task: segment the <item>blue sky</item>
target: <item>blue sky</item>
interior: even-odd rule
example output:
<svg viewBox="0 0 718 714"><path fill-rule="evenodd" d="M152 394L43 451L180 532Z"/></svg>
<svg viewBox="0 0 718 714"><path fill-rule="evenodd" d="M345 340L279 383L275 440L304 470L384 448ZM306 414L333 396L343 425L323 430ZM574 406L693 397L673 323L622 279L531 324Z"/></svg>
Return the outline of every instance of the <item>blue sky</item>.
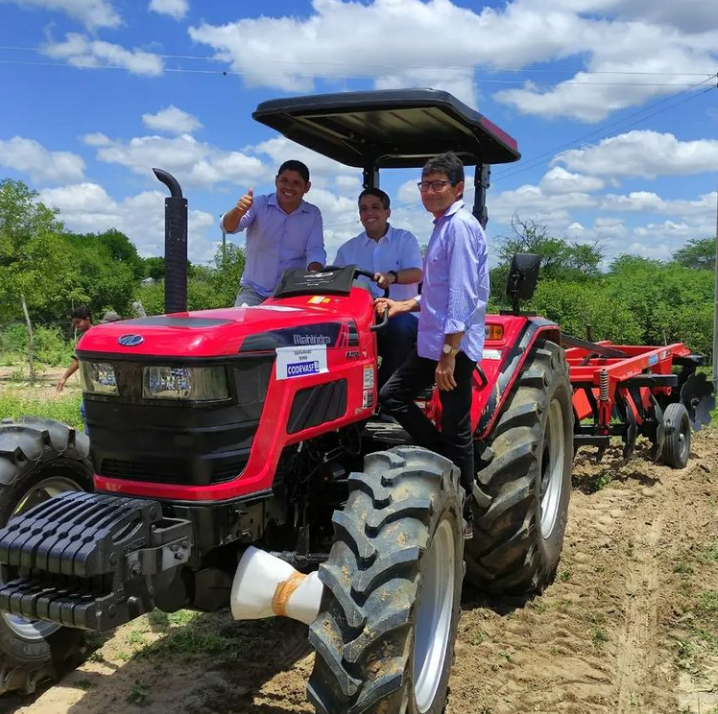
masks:
<svg viewBox="0 0 718 714"><path fill-rule="evenodd" d="M264 99L317 92L426 86L448 90L517 138L524 159L517 164L495 167L489 198L489 238L508 233L513 215L545 225L552 234L586 243L600 239L609 258L624 252L665 259L688 239L714 236L718 169L718 3L699 0L513 0L483 4L453 0L306 0L249 2L179 0L0 0L0 83L4 100L0 114L0 176L23 180L59 211L68 228L80 232L122 229L146 256L161 253L164 190L150 173L154 165L176 174L190 203L190 257L199 263L210 260L220 237L217 217L249 187L269 192L277 165L286 158L302 158L312 169L313 186L307 198L322 208L330 260L339 244L361 230L356 211L360 174L291 144L251 119L251 111ZM414 172L386 172L381 181L394 200L393 224L413 230L423 244L432 225L417 199Z"/></svg>

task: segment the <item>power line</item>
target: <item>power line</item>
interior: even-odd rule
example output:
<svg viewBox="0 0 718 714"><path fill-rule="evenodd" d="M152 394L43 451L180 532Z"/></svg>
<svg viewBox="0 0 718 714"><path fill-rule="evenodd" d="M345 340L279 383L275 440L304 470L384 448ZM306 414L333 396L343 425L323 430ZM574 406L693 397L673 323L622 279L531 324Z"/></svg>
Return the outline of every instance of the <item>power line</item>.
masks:
<svg viewBox="0 0 718 714"><path fill-rule="evenodd" d="M588 138L601 134L603 139L607 134L606 130L623 124L634 117L638 117L661 105L676 99L686 93L703 85L707 82L715 79L717 75L713 76L676 93L655 102L637 111L601 127L601 128L574 138L568 142L554 147L539 155L531 158L528 164L524 164L513 169L509 169L492 178L493 182L503 180L525 172L542 162L545 157L572 146ZM701 92L690 96L658 111L641 117L626 126L631 126L680 105L687 101L697 98L717 87L713 86Z"/></svg>
<svg viewBox="0 0 718 714"><path fill-rule="evenodd" d="M697 98L717 88L715 85L707 88L702 92L688 96L683 99L644 116L638 116L660 105L677 98L689 90L678 93L654 103L645 108L620 119L605 125L601 128L587 134L582 135L566 143L553 148L542 154L531 159L528 166L523 166L511 172L502 174L496 178L492 178L492 183L520 174L540 164L545 157L563 149L568 148L582 141L586 138L600 134L604 137L608 134L607 129L624 123L634 117L640 117L626 126L632 126L660 114L675 108L687 102ZM416 208L421 204L418 200L392 206L396 210ZM338 226L347 226L357 221L352 219L331 224L326 227L332 229ZM691 89L697 88L714 77L692 86Z"/></svg>
<svg viewBox="0 0 718 714"><path fill-rule="evenodd" d="M396 70L445 70L449 71L464 70L469 70L480 73L493 74L501 72L512 73L551 74L565 74L568 70L543 68L503 67L479 68L472 65L394 64L379 64L363 63L363 67L373 69ZM675 72L615 70L589 70L581 73L585 75L617 75L640 76L709 77L713 75L712 71L700 72ZM316 60L292 60L270 59L264 58L261 64L286 65L291 67L300 66L339 67L356 68L357 63ZM164 59L178 59L214 62L222 61L216 57L204 55L192 55L157 53L146 53ZM42 54L46 53L46 48L41 47L15 46L0 46L0 51L23 51L34 52ZM228 74L246 74L246 72L227 71Z"/></svg>
<svg viewBox="0 0 718 714"><path fill-rule="evenodd" d="M76 69L123 71L138 74L153 76L164 73L228 76L247 76L255 73L243 71L158 67L146 72L133 72L127 66L106 64L100 65L92 63L72 62L29 61L10 59L0 59L0 65L34 66L41 67L54 67ZM591 82L572 80L562 80L561 85L632 87L681 87L690 88L695 85L673 82ZM519 85L524 84L524 80L482 78L480 83L505 85L514 84ZM334 79L365 79L366 75L357 74L330 77ZM293 72L292 77L307 79L317 78L316 73L306 74ZM285 76L279 72L264 72L262 76ZM446 68L432 68L436 69L448 69Z"/></svg>

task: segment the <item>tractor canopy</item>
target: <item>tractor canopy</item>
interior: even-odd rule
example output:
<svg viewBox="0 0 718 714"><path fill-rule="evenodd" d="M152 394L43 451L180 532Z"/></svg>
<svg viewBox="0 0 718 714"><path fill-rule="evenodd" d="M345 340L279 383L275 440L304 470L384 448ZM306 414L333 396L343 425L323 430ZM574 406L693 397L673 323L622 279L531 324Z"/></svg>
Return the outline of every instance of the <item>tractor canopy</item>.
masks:
<svg viewBox="0 0 718 714"><path fill-rule="evenodd" d="M338 93L271 100L261 103L253 114L254 119L274 129L295 142L348 166L364 168L404 168L421 167L431 157L450 150L456 152L466 165L512 163L520 158L517 142L482 115L464 104L447 92L433 89L405 89Z"/></svg>

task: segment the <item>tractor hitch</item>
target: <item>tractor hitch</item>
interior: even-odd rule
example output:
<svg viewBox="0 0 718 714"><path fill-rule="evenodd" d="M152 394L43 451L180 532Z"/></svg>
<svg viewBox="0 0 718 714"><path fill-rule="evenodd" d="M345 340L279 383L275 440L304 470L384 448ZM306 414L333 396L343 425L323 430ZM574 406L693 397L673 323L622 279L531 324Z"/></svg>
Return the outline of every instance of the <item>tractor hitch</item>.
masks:
<svg viewBox="0 0 718 714"><path fill-rule="evenodd" d="M70 627L99 631L109 630L152 610L165 592L183 589L179 587L181 567L188 561L191 547L190 521L164 517L159 503L153 501L81 492L67 492L45 501L12 520L0 532L0 562L2 566L2 582L0 586L0 610L32 620L39 619Z"/></svg>

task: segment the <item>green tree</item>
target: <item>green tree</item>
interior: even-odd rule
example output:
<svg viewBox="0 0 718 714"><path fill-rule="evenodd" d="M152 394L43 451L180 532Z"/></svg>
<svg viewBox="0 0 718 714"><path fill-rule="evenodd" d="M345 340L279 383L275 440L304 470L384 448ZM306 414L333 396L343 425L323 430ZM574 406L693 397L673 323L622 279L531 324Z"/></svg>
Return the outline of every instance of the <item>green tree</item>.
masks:
<svg viewBox="0 0 718 714"><path fill-rule="evenodd" d="M546 227L532 220L524 220L516 216L512 219L510 235L497 237L496 252L500 264L491 271L492 297L500 305L506 305L505 288L511 261L515 253L537 253L541 258L540 279L579 282L589 281L600 276L600 264L604 256L598 239L591 244L582 244L551 236Z"/></svg>
<svg viewBox="0 0 718 714"><path fill-rule="evenodd" d="M715 270L716 248L716 238L711 237L709 238L689 240L683 247L675 252L672 257L673 261L688 268L697 269L704 269Z"/></svg>
<svg viewBox="0 0 718 714"><path fill-rule="evenodd" d="M0 182L0 314L6 319L24 319L28 333L28 356L31 382L34 380L34 353L33 318L40 312L55 308L72 292L72 286L76 273L73 267L66 239L61 235L62 225L57 219L57 211L49 208L37 200L39 195L22 182L7 179Z"/></svg>
<svg viewBox="0 0 718 714"><path fill-rule="evenodd" d="M87 304L95 314L99 315L110 307L123 315L130 313L130 304L138 282L143 273L143 261L138 255L136 249L127 236L118 231L112 230L99 234L66 234L72 248L73 261L80 267L74 286L73 304Z"/></svg>
<svg viewBox="0 0 718 714"><path fill-rule="evenodd" d="M670 263L633 256L622 255L612 263L606 279L606 290L613 304L627 308L635 318L641 330L640 343L658 345L676 342L686 342L691 349L706 354L710 352L709 336L712 332L711 322L707 315L712 314L713 288L713 271L690 268L674 262Z"/></svg>
<svg viewBox="0 0 718 714"><path fill-rule="evenodd" d="M143 266L142 277L146 278L148 277L158 281L164 279L165 273L165 257L150 257L143 259Z"/></svg>

